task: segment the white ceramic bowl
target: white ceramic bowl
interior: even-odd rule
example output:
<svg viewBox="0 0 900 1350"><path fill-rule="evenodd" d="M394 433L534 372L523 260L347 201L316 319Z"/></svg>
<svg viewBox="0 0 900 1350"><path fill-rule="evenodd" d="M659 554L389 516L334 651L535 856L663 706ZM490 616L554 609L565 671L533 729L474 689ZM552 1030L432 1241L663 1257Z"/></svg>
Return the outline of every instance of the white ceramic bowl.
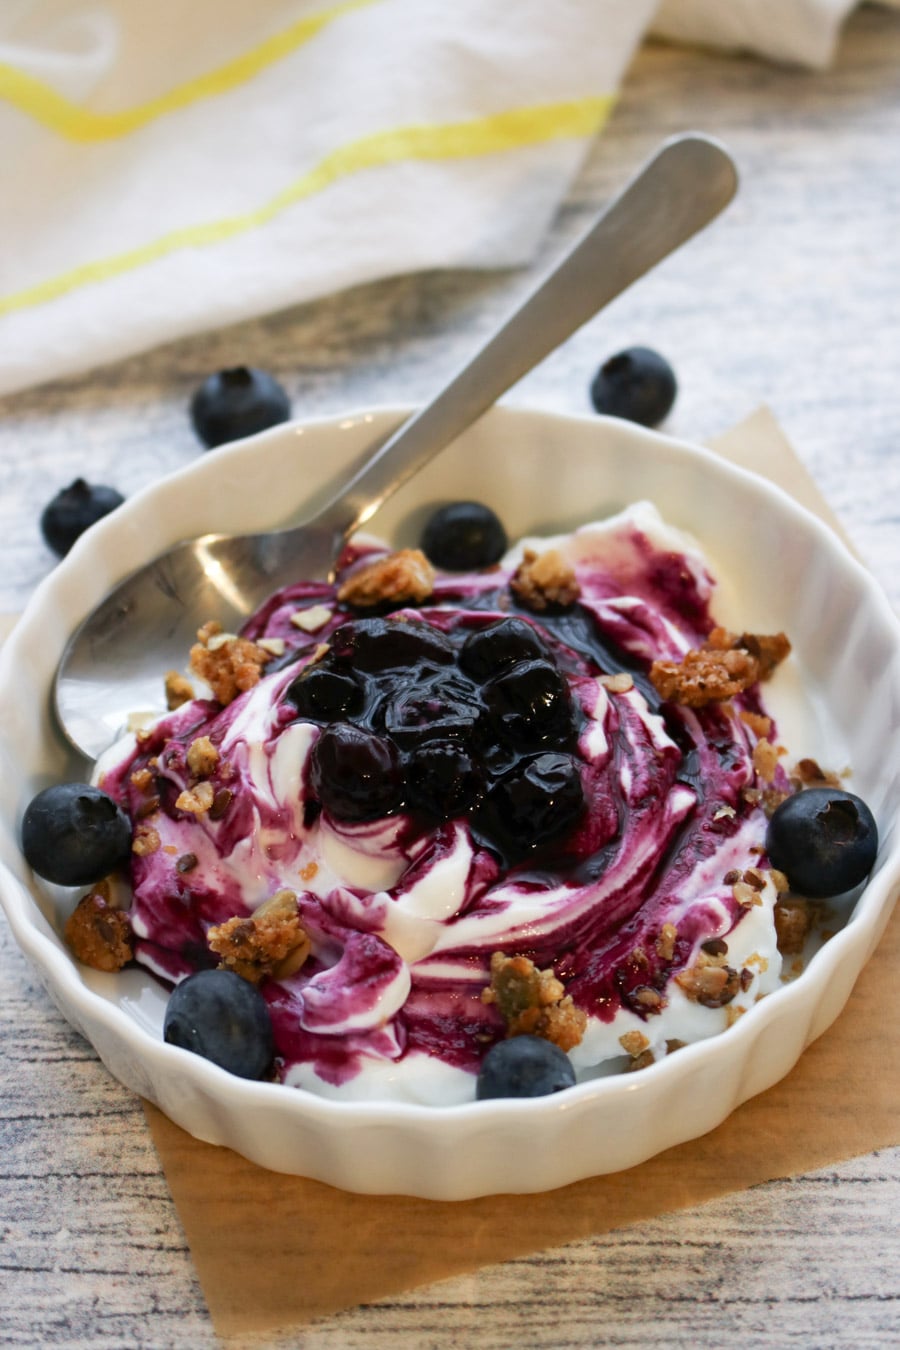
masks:
<svg viewBox="0 0 900 1350"><path fill-rule="evenodd" d="M877 585L822 525L772 486L706 453L616 420L568 418L496 408L387 504L375 522L381 534L398 543L415 542L422 519L437 503L476 496L497 508L511 535L557 532L648 497L668 520L699 538L721 580L716 614L743 631L787 631L795 654L767 689L767 699L795 756L810 755L829 767L853 766L851 787L869 802L881 826L878 867L841 929L813 958L800 978L754 1006L733 1028L635 1074L595 1080L554 1096L526 1101L493 1101L449 1108L332 1102L278 1085L246 1082L162 1041L163 992L150 975L134 969L115 976L88 971L71 959L57 932L73 898L35 881L18 852L18 825L29 798L47 783L84 774L68 758L50 719L48 695L58 657L72 628L122 574L182 537L207 531L260 529L284 523L286 504L316 499L404 415L396 409L284 427L220 450L143 492L89 532L41 587L0 655L0 785L2 812L0 897L16 938L67 1019L89 1039L111 1072L198 1138L232 1147L259 1164L362 1192L459 1199L492 1193L540 1191L627 1167L713 1128L740 1103L778 1081L839 1013L888 919L900 871L900 628Z"/></svg>

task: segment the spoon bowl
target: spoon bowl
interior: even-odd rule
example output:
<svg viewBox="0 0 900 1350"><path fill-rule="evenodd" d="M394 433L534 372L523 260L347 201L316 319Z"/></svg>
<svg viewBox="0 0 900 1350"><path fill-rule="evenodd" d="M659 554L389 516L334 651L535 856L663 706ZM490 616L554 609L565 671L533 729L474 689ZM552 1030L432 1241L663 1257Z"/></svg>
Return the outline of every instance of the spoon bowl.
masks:
<svg viewBox="0 0 900 1350"><path fill-rule="evenodd" d="M691 133L666 142L584 235L437 397L390 436L322 509L295 528L263 534L209 535L182 542L123 580L75 631L63 654L54 683L54 703L59 726L73 746L91 759L109 745L132 712L161 710L160 670L182 667L199 625L213 616L228 630L236 630L267 596L292 580L328 576L343 544L396 490L486 411L501 395L605 305L714 218L734 196L738 178L734 162L718 141Z"/></svg>

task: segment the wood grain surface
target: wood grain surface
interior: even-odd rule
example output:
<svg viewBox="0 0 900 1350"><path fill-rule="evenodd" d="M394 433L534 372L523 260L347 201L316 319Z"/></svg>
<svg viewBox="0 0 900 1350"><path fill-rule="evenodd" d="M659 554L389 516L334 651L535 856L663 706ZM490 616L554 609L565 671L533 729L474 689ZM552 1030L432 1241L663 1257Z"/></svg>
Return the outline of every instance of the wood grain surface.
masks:
<svg viewBox="0 0 900 1350"><path fill-rule="evenodd" d="M710 439L764 401L771 406L852 539L896 606L900 592L900 14L866 6L850 20L834 70L811 74L706 53L648 46L629 74L618 109L587 162L533 268L502 274L434 273L385 281L0 401L0 612L18 611L53 563L36 530L41 507L55 490L80 474L130 492L199 454L184 411L192 389L208 371L243 362L268 367L286 383L299 416L423 399L443 381L664 135L694 127L722 136L740 162L740 198L720 222L590 324L511 393L508 402L587 413L587 384L602 358L639 341L666 351L678 370L681 394L666 429L691 440ZM242 1343L322 1348L537 1347L885 1347L900 1343L900 1150L893 1149L790 1179L353 1310L283 1337ZM90 1048L60 1017L0 923L0 1346L208 1347L217 1343L138 1100L108 1077Z"/></svg>

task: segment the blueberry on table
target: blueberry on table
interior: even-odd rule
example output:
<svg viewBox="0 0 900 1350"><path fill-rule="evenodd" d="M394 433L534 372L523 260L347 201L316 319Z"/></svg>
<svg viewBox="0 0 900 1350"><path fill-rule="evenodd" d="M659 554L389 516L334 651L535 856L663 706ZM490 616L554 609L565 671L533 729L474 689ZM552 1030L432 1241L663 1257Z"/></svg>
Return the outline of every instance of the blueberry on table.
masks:
<svg viewBox="0 0 900 1350"><path fill-rule="evenodd" d="M267 1004L257 988L231 971L217 969L198 971L177 985L169 998L164 1019L164 1038L166 1042L199 1055L237 1076L248 1079L261 1079L270 1068L274 1051L272 1026Z"/></svg>
<svg viewBox="0 0 900 1350"><path fill-rule="evenodd" d="M874 865L878 844L877 825L867 805L856 795L836 788L809 788L796 793L779 805L772 816L767 829L766 848L772 866L785 873L793 890L812 899L828 898L851 890L866 878Z"/></svg>
<svg viewBox="0 0 900 1350"><path fill-rule="evenodd" d="M290 401L283 387L268 372L239 365L210 375L194 393L190 406L191 419L197 435L207 448L249 436L288 420L291 415Z"/></svg>
<svg viewBox="0 0 900 1350"><path fill-rule="evenodd" d="M646 347L633 347L610 357L599 369L590 386L591 400L596 411L635 422L647 427L655 427L661 423L673 406L677 390L676 378L668 361L658 353Z"/></svg>
<svg viewBox="0 0 900 1350"><path fill-rule="evenodd" d="M82 783L65 783L46 788L35 796L26 808L22 824L22 849L28 863L38 875L53 883L70 886L85 885L98 881L126 863L130 856L132 832L129 818L113 799L96 787Z"/></svg>
<svg viewBox="0 0 900 1350"><path fill-rule="evenodd" d="M530 1035L521 1035L496 1043L485 1055L477 1080L476 1095L478 1100L533 1097L547 1095L561 1091L575 1085L575 1071L568 1056L555 1043Z"/></svg>
<svg viewBox="0 0 900 1350"><path fill-rule="evenodd" d="M90 485L83 478L78 478L61 491L46 505L41 515L40 526L43 537L50 549L60 557L65 556L85 530L123 503L124 497L114 488L101 485Z"/></svg>
<svg viewBox="0 0 900 1350"><path fill-rule="evenodd" d="M487 567L499 561L507 549L507 537L503 525L492 509L483 504L472 501L461 501L446 505L434 512L425 525L421 540L421 549L435 566L448 571L468 571Z"/></svg>

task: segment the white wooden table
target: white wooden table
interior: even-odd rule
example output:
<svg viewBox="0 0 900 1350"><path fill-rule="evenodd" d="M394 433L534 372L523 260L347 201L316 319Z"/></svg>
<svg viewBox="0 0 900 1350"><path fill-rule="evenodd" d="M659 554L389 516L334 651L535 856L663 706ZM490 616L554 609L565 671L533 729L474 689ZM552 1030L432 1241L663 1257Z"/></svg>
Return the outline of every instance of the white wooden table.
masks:
<svg viewBox="0 0 900 1350"><path fill-rule="evenodd" d="M184 342L114 368L10 397L0 403L0 614L17 612L52 562L36 531L39 512L51 492L80 474L131 491L198 454L184 409L192 388L211 370L243 362L268 367L287 384L298 416L426 398L664 135L693 127L721 135L741 163L740 199L710 231L596 319L512 393L510 403L585 413L589 379L604 356L638 341L668 353L682 386L667 430L700 441L732 425L762 400L770 404L856 544L896 605L900 596L900 14L865 7L850 21L836 69L820 76L705 54L649 47L633 66L622 99L532 270L507 274L429 274L375 284L239 328ZM900 1343L900 1150L888 1150L615 1232L349 1311L283 1339L305 1347L598 1346L882 1347ZM22 1346L212 1346L217 1343L138 1100L108 1077L91 1050L58 1016L0 923L0 1344Z"/></svg>

